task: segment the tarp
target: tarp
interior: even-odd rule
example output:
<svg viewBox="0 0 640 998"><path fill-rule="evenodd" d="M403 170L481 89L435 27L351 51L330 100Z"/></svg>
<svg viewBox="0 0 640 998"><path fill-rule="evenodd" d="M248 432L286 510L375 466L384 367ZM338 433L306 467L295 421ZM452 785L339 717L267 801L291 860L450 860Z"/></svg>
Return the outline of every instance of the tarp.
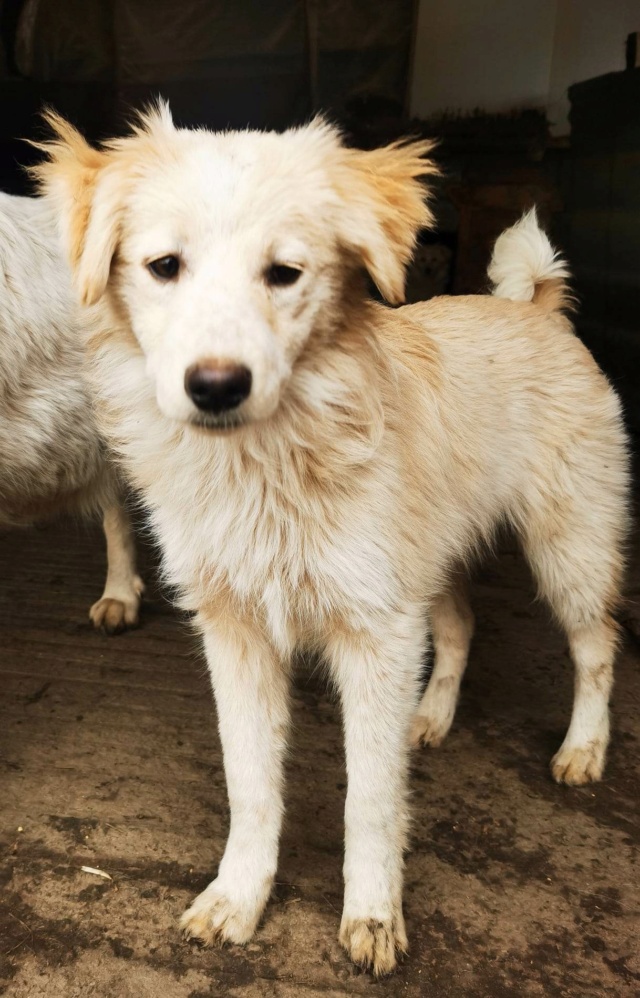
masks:
<svg viewBox="0 0 640 998"><path fill-rule="evenodd" d="M296 88L304 78L312 103L322 106L341 105L356 95L373 94L403 103L406 93L415 0L264 0L63 0L25 0L20 17L15 48L15 62L22 76L41 82L107 82L123 88L183 82L248 80L289 79Z"/></svg>

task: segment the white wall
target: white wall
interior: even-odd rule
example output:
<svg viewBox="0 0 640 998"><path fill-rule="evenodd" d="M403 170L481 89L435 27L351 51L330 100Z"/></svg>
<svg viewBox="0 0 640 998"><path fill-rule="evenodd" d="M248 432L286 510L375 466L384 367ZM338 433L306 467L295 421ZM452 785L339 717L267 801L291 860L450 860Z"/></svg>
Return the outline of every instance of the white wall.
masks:
<svg viewBox="0 0 640 998"><path fill-rule="evenodd" d="M412 113L422 117L444 111L470 112L477 108L495 113L525 107L546 107L556 135L568 132L566 88L575 82L624 68L624 47L627 34L640 28L640 0L420 0L417 31L411 106Z"/></svg>
<svg viewBox="0 0 640 998"><path fill-rule="evenodd" d="M420 0L416 43L412 92L412 111L420 117L446 110L471 111L478 107L491 112L506 110L514 106L538 106L546 100L548 94L557 0Z"/></svg>

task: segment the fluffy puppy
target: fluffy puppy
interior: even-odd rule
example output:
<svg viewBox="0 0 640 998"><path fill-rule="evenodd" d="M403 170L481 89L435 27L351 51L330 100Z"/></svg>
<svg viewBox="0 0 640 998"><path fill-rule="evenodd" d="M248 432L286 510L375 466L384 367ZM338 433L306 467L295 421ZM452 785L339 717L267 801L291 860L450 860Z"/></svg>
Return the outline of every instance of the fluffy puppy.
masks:
<svg viewBox="0 0 640 998"><path fill-rule="evenodd" d="M79 330L78 307L73 294L68 266L59 248L57 228L49 206L41 200L0 195L0 528L27 525L67 512L89 515L101 509L107 542L108 572L103 595L89 611L94 625L111 633L137 623L142 583L136 573L134 543L128 516L120 501L117 478L97 429L83 373L83 347Z"/></svg>
<svg viewBox="0 0 640 998"><path fill-rule="evenodd" d="M618 399L562 313L565 272L533 218L499 245L493 269L495 296L445 298L394 310L367 301L362 273L366 269L391 304L402 301L404 274L419 229L431 221L420 177L433 171L427 142L407 142L368 152L346 149L335 130L320 121L282 134L177 130L165 106L143 117L130 135L94 150L64 120L49 117L55 133L38 176L60 224L79 297L94 309L87 339L102 428L150 508L169 576L198 616L216 699L231 811L231 830L217 876L182 918L188 936L245 943L256 929L274 882L283 809L282 774L289 719L289 664L294 647L311 647L322 653L342 701L348 774L344 903L340 939L353 960L381 974L392 970L407 945L402 909L402 873L407 824L407 771L409 738L436 743L450 724L471 631L471 613L455 581L461 565L507 520L516 528L541 589L567 632L577 675L572 724L552 764L555 779L580 784L600 777L604 763L616 632L611 614L618 598L627 507L627 457ZM433 623L437 664L426 696L417 707L429 617Z"/></svg>

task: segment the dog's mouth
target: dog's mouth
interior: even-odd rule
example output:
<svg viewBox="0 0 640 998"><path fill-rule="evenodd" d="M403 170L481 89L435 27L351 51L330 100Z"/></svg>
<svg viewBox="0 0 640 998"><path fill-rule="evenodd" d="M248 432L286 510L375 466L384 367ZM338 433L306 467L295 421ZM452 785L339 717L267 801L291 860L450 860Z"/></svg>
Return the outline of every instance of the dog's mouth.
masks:
<svg viewBox="0 0 640 998"><path fill-rule="evenodd" d="M195 428L212 432L225 433L229 433L240 428L246 424L246 420L237 414L224 414L216 416L209 414L198 414L190 420L191 425Z"/></svg>

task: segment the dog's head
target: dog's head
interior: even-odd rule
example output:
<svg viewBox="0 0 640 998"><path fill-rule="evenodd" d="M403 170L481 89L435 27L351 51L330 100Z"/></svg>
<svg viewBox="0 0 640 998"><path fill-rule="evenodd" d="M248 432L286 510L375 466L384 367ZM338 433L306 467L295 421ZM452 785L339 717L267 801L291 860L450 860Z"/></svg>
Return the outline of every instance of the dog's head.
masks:
<svg viewBox="0 0 640 998"><path fill-rule="evenodd" d="M336 130L321 120L281 134L250 131L219 134L176 128L165 104L144 115L129 135L95 150L72 127L53 113L47 117L56 137L43 145L48 159L36 169L43 191L55 205L79 297L88 305L109 294L144 352L160 410L169 418L222 429L267 417L275 411L291 373L310 338L336 328L354 272L365 268L389 303L403 301L405 269L413 251L417 232L432 221L420 177L437 171L426 156L433 145L427 141L400 142L368 153L344 147Z"/></svg>

